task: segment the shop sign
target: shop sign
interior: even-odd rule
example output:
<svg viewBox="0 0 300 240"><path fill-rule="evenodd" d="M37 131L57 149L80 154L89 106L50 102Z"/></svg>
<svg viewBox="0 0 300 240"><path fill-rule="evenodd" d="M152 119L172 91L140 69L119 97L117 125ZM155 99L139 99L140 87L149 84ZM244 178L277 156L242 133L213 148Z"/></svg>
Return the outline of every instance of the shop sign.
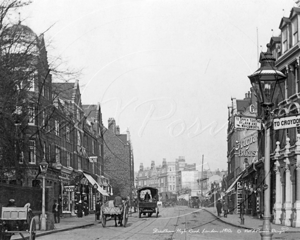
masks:
<svg viewBox="0 0 300 240"><path fill-rule="evenodd" d="M289 116L291 117L279 118L275 118L273 121L274 130L277 130L291 128L300 127L300 116Z"/></svg>
<svg viewBox="0 0 300 240"><path fill-rule="evenodd" d="M245 138L238 142L237 141L236 149L235 149L237 152L239 157L256 157L257 155L258 148L257 145L257 134L255 133Z"/></svg>
<svg viewBox="0 0 300 240"><path fill-rule="evenodd" d="M75 186L64 186L64 190L67 192L74 192Z"/></svg>
<svg viewBox="0 0 300 240"><path fill-rule="evenodd" d="M237 117L236 115L235 120L235 128L241 129L256 130L261 130L261 121L257 119L253 118L241 117Z"/></svg>

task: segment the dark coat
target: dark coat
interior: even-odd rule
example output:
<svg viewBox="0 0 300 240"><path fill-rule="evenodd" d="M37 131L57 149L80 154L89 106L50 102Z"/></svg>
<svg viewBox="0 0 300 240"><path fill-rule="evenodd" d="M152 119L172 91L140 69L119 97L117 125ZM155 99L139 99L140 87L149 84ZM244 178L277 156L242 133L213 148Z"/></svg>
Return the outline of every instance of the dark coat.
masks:
<svg viewBox="0 0 300 240"><path fill-rule="evenodd" d="M217 207L217 211L220 212L221 212L222 207L222 203L219 201L218 200L216 207Z"/></svg>
<svg viewBox="0 0 300 240"><path fill-rule="evenodd" d="M225 201L223 204L223 209L224 211L228 211L228 203Z"/></svg>

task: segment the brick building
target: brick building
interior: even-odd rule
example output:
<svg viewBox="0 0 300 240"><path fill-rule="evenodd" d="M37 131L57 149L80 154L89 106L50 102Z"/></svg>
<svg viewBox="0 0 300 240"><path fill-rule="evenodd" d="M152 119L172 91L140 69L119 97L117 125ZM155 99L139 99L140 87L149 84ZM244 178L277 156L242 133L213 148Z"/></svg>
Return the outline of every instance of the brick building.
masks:
<svg viewBox="0 0 300 240"><path fill-rule="evenodd" d="M103 157L104 165L104 176L110 179L110 183L112 187L114 196L119 195L123 197L128 197L128 196L132 198L134 186L134 179L133 158L132 147L130 139L129 131L125 134L121 134L119 126L117 126L115 121L112 117L108 121L108 128L103 127L103 139L104 159Z"/></svg>
<svg viewBox="0 0 300 240"><path fill-rule="evenodd" d="M33 48L32 52L28 52L27 48L10 48L22 51L17 53L9 53L12 57L30 54L30 67L34 70L30 76L17 84L18 94L24 96L21 102L28 104L20 106L16 101L16 111L12 114L17 115L15 141L12 146L16 152L18 163L11 171L1 175L1 182L26 187L40 188L42 178L39 172L39 164L43 159L49 164L46 176L46 211L52 211L51 207L55 199L60 200L65 213L74 214L76 201L83 200L87 202L88 210L94 210L96 197L109 194L99 185L103 167L103 152L101 126L101 109L97 108L95 121L89 121L85 115L81 101L81 95L78 81L74 82L53 82L47 59L47 53L43 35L38 36L29 28L19 23L7 30L7 40L17 36L16 44L22 41ZM17 169L20 174L14 174ZM1 50L6 51L5 45ZM8 53L2 53L9 57ZM34 203L33 206L40 205ZM1 145L0 149L4 149Z"/></svg>

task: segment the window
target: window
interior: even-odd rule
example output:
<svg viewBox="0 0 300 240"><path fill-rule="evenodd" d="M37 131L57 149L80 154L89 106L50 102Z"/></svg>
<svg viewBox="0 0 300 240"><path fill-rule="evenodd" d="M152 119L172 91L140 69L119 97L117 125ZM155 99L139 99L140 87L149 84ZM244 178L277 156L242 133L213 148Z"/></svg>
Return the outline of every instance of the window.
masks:
<svg viewBox="0 0 300 240"><path fill-rule="evenodd" d="M30 164L35 164L36 162L36 151L35 140L29 140L29 155L28 153L29 160L28 160Z"/></svg>
<svg viewBox="0 0 300 240"><path fill-rule="evenodd" d="M80 131L77 131L77 145L80 146L81 146L81 136Z"/></svg>
<svg viewBox="0 0 300 240"><path fill-rule="evenodd" d="M99 144L99 156L102 156L102 144Z"/></svg>
<svg viewBox="0 0 300 240"><path fill-rule="evenodd" d="M55 133L58 137L59 135L59 121L57 120L55 120Z"/></svg>
<svg viewBox="0 0 300 240"><path fill-rule="evenodd" d="M282 33L282 45L283 53L287 51L288 50L287 35L287 28L285 28Z"/></svg>
<svg viewBox="0 0 300 240"><path fill-rule="evenodd" d="M55 151L56 149L56 163L60 163L61 153L61 149L58 147L56 147Z"/></svg>
<svg viewBox="0 0 300 240"><path fill-rule="evenodd" d="M34 125L35 123L35 108L33 107L29 107L28 110L28 121L29 125Z"/></svg>
<svg viewBox="0 0 300 240"><path fill-rule="evenodd" d="M67 167L70 167L71 165L71 153L69 152L67 152Z"/></svg>
<svg viewBox="0 0 300 240"><path fill-rule="evenodd" d="M23 164L24 162L24 153L25 152L21 151L19 157L19 164Z"/></svg>
<svg viewBox="0 0 300 240"><path fill-rule="evenodd" d="M81 159L83 158L79 157L78 158L78 170L82 169Z"/></svg>
<svg viewBox="0 0 300 240"><path fill-rule="evenodd" d="M45 112L43 109L42 114L42 126L44 129L45 125Z"/></svg>
<svg viewBox="0 0 300 240"><path fill-rule="evenodd" d="M44 142L43 149L43 157L46 161L46 142Z"/></svg>
<svg viewBox="0 0 300 240"><path fill-rule="evenodd" d="M298 41L298 22L297 15L293 21L292 20L292 25L293 41L293 45L295 45Z"/></svg>
<svg viewBox="0 0 300 240"><path fill-rule="evenodd" d="M69 126L66 126L66 139L69 143L70 141L70 130Z"/></svg>
<svg viewBox="0 0 300 240"><path fill-rule="evenodd" d="M48 154L48 160L50 163L51 159L51 145L49 145Z"/></svg>
<svg viewBox="0 0 300 240"><path fill-rule="evenodd" d="M95 151L95 143L93 139L92 140L92 152L94 155Z"/></svg>

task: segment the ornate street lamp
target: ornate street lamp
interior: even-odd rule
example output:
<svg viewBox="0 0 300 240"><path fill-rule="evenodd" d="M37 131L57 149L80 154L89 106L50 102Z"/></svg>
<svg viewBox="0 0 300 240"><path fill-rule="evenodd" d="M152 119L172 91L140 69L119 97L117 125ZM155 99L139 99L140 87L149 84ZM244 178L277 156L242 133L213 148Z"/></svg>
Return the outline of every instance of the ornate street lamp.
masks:
<svg viewBox="0 0 300 240"><path fill-rule="evenodd" d="M41 230L46 230L46 224L45 207L45 176L48 168L48 164L43 157L42 163L41 161L39 165L43 180L42 195L42 211L41 226Z"/></svg>
<svg viewBox="0 0 300 240"><path fill-rule="evenodd" d="M275 64L275 59L270 51L269 44L267 46L267 52L261 53L260 58L261 67L256 71L252 75L248 76L255 92L258 101L261 105L264 110L264 115L263 119L265 135L265 154L264 171L265 175L264 196L264 210L263 225L261 233L261 239L266 240L272 239L272 235L270 219L271 219L270 210L270 201L271 197L270 182L270 127L272 123L271 114L270 114L275 101L278 99L279 94L282 94L282 85L284 84L286 77L283 73L276 69Z"/></svg>

